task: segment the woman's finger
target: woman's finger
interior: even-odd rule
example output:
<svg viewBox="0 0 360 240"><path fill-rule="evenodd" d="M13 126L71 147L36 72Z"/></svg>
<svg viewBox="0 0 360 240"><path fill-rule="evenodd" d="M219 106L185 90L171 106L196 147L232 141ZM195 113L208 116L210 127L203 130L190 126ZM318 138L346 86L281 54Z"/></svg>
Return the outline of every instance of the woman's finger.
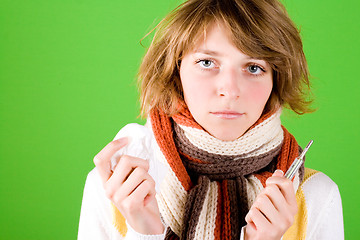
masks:
<svg viewBox="0 0 360 240"><path fill-rule="evenodd" d="M275 224L279 221L280 217L278 210L276 208L270 198L270 197L265 194L263 194L259 196L253 205L252 208L258 209L270 223Z"/></svg>
<svg viewBox="0 0 360 240"><path fill-rule="evenodd" d="M265 195L268 196L268 197L275 208L278 211L282 213L288 211L289 205L286 200L279 188L278 185L272 184L268 184L265 189L264 192Z"/></svg>
<svg viewBox="0 0 360 240"><path fill-rule="evenodd" d="M151 178L147 179L146 179L130 194L129 199L142 199L142 202L144 207L151 201L148 201L154 198L156 193L155 190L155 183L153 179Z"/></svg>
<svg viewBox="0 0 360 240"><path fill-rule="evenodd" d="M136 187L133 192L122 201L120 205L120 211L124 211L126 214L124 215L135 215L136 216L139 211L142 211L149 201L148 199L154 199L155 197L154 182L149 179L145 179L147 180L142 181L139 186Z"/></svg>
<svg viewBox="0 0 360 240"><path fill-rule="evenodd" d="M267 218L263 215L259 209L255 208L251 208L248 213L245 219L247 223L253 223L255 227L255 229L263 229L271 226L271 225Z"/></svg>
<svg viewBox="0 0 360 240"><path fill-rule="evenodd" d="M125 146L128 142L127 138L122 138L115 140L106 145L94 158L94 162L101 178L103 183L104 183L109 179L112 174L111 167L111 157L119 150Z"/></svg>
<svg viewBox="0 0 360 240"><path fill-rule="evenodd" d="M147 172L149 169L149 162L146 160L139 158L126 155L122 155L124 156L121 156L119 161L114 170L113 174L109 180L108 181L112 182L116 182L120 184L122 184L128 177L135 168L139 167L143 169Z"/></svg>
<svg viewBox="0 0 360 240"><path fill-rule="evenodd" d="M289 205L297 205L294 187L292 181L283 177L271 177L267 179L266 184L267 186L272 184L277 186L281 192L284 197L286 201Z"/></svg>
<svg viewBox="0 0 360 240"><path fill-rule="evenodd" d="M151 178L150 176L145 169L140 167L136 167L122 184L119 184L119 182L115 179L113 182L112 176L109 180L107 184L111 185L110 184L114 183L111 187L107 187L107 191L112 192L116 191L118 192L114 194L118 196L113 200L115 201L120 201L125 198L129 196L141 183L147 179ZM118 184L121 186L117 186Z"/></svg>
<svg viewBox="0 0 360 240"><path fill-rule="evenodd" d="M254 223L252 222L248 222L245 228L245 234L248 236L252 236L256 234L256 227Z"/></svg>

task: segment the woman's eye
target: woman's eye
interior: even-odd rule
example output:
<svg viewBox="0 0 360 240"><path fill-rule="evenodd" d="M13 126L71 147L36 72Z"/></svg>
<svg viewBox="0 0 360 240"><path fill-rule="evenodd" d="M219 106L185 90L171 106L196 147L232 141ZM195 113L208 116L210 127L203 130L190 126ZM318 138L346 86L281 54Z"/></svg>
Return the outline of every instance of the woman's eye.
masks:
<svg viewBox="0 0 360 240"><path fill-rule="evenodd" d="M247 69L251 74L255 74L256 75L261 74L261 72L265 72L265 70L259 66L257 65L249 65L247 68Z"/></svg>
<svg viewBox="0 0 360 240"><path fill-rule="evenodd" d="M213 66L214 64L212 60L204 59L205 60L200 60L196 62L199 63L200 63L201 67L208 68L214 67Z"/></svg>

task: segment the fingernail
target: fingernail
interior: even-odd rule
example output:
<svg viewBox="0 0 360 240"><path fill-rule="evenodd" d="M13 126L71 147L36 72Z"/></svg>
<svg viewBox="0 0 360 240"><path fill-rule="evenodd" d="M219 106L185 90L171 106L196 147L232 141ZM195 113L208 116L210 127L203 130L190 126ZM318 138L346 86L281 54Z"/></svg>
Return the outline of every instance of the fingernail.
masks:
<svg viewBox="0 0 360 240"><path fill-rule="evenodd" d="M277 174L281 174L282 177L284 174L284 172L282 170L278 169L274 172L273 176L274 175Z"/></svg>
<svg viewBox="0 0 360 240"><path fill-rule="evenodd" d="M116 140L119 142L123 144L128 144L129 142L129 137L125 136L127 137L122 137Z"/></svg>

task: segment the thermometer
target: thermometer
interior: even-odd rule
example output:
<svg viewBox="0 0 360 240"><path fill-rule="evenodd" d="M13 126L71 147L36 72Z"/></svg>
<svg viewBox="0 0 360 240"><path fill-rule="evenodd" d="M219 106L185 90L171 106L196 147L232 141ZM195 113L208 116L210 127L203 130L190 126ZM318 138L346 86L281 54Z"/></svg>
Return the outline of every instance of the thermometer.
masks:
<svg viewBox="0 0 360 240"><path fill-rule="evenodd" d="M291 179L293 178L295 174L303 163L303 159L306 153L312 144L313 142L313 140L311 140L306 147L302 152L299 157L296 158L288 170L285 174L285 177L289 179Z"/></svg>

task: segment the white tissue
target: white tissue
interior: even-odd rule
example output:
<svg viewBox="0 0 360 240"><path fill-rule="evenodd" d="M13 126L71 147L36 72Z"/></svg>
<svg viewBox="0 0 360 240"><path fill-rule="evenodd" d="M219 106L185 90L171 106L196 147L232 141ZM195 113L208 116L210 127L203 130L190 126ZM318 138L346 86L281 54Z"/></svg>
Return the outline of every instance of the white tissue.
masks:
<svg viewBox="0 0 360 240"><path fill-rule="evenodd" d="M166 166L155 158L156 141L150 129L149 129L144 126L135 123L131 123L122 128L119 132L115 137L114 140L124 137L128 137L128 144L113 155L111 159L111 170L114 170L120 158L119 157L123 155L126 155L143 159L149 161L149 169L148 174L154 179L155 183L155 188L156 192L159 192L159 188L161 183L165 176L167 171Z"/></svg>

